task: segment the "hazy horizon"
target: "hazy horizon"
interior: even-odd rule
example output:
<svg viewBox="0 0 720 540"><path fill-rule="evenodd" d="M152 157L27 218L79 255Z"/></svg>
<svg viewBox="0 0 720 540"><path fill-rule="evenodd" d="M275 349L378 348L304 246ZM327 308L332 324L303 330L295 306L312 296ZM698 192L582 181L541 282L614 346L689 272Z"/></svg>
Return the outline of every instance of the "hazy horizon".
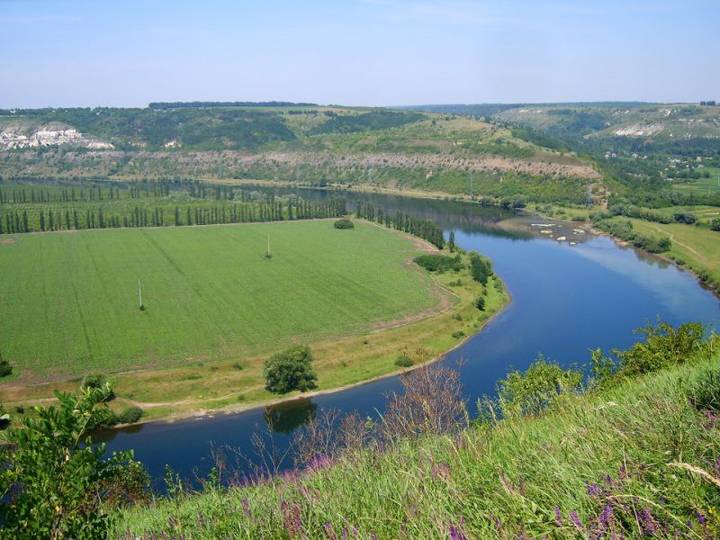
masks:
<svg viewBox="0 0 720 540"><path fill-rule="evenodd" d="M707 0L612 0L602 3L555 0L517 1L355 0L341 3L318 0L300 4L283 1L234 3L227 1L158 3L73 0L0 0L0 108L71 107L75 106L142 107L153 101L288 101L355 106L406 106L471 103L664 102L684 103L720 99L720 74L716 67L720 53L720 3Z"/></svg>

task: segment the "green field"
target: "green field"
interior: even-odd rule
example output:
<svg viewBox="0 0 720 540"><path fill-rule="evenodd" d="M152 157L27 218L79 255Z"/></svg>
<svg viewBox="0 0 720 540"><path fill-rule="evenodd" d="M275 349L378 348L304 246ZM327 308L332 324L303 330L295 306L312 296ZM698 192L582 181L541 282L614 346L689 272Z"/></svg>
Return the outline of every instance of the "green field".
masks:
<svg viewBox="0 0 720 540"><path fill-rule="evenodd" d="M708 277L707 284L715 288L720 284L720 238L720 234L707 228L676 223L666 224L655 223L637 219L630 219L635 230L639 233L658 237L667 236L673 242L668 255L682 266L686 266L697 274L706 273Z"/></svg>
<svg viewBox="0 0 720 540"><path fill-rule="evenodd" d="M674 189L681 192L697 194L713 194L720 193L720 168L714 167L709 167L704 170L710 173L710 177L696 179L685 182L673 184Z"/></svg>
<svg viewBox="0 0 720 540"><path fill-rule="evenodd" d="M419 248L398 233L359 222L354 230L336 230L328 220L290 223L150 229L130 229L4 236L0 243L0 308L4 315L0 320L0 351L30 380L76 375L93 370L120 371L135 367L164 367L275 350L294 341L307 341L366 330L381 321L394 320L431 307L438 301L430 277L405 263ZM145 312L138 309L138 279L141 283ZM271 241L272 259L264 258L268 235Z"/></svg>

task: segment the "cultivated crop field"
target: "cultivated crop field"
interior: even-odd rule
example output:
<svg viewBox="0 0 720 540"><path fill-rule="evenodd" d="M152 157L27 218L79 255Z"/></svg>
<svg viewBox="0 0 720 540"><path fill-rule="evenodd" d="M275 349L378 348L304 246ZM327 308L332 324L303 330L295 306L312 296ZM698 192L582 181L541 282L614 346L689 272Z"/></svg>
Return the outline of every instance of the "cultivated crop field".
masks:
<svg viewBox="0 0 720 540"><path fill-rule="evenodd" d="M277 350L295 341L304 342L363 331L435 306L439 302L432 279L407 261L420 250L405 235L357 221L355 230L336 230L331 220L298 222L150 229L95 230L38 234L7 235L0 239L0 350L24 380L44 380L78 375L91 371L116 372L138 367L172 367L199 361L243 356ZM145 311L139 310L138 279L141 283ZM269 236L272 258L265 257Z"/></svg>

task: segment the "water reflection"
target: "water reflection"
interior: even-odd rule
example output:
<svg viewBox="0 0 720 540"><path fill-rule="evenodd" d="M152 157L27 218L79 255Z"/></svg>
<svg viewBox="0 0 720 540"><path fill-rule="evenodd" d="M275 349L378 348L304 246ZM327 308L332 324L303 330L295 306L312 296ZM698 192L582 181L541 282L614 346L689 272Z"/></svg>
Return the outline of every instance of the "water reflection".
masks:
<svg viewBox="0 0 720 540"><path fill-rule="evenodd" d="M264 417L265 421L271 430L276 433L289 434L296 430L299 427L315 417L317 409L317 405L309 398L302 398L265 407L264 412Z"/></svg>

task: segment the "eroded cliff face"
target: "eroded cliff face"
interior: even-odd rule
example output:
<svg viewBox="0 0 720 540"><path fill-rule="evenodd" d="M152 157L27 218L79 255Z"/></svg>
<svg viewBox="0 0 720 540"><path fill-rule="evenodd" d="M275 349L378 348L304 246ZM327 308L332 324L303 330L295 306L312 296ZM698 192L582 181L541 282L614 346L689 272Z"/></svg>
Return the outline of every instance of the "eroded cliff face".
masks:
<svg viewBox="0 0 720 540"><path fill-rule="evenodd" d="M30 125L18 123L12 123L0 126L0 150L26 149L67 145L95 150L114 149L113 145L95 138L87 136L74 128L59 124Z"/></svg>

